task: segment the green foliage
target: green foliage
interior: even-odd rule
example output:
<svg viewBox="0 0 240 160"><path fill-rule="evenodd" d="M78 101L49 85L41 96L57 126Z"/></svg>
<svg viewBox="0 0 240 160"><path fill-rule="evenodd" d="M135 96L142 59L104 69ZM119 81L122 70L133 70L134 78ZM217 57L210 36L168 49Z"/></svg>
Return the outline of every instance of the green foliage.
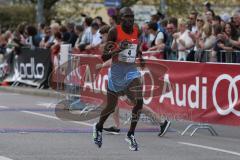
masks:
<svg viewBox="0 0 240 160"><path fill-rule="evenodd" d="M58 1L61 1L59 0L44 0L44 15L47 23L49 23L53 18L53 16L54 18L56 14L55 10L52 9ZM29 4L33 6L36 6L37 4L37 0L13 0L14 4L21 4L21 5L25 4ZM37 11L34 11L34 16L36 15L35 12Z"/></svg>
<svg viewBox="0 0 240 160"><path fill-rule="evenodd" d="M34 23L35 21L35 11L34 6L28 5L11 5L7 6L0 6L0 23L2 28L11 28L15 27L22 22Z"/></svg>
<svg viewBox="0 0 240 160"><path fill-rule="evenodd" d="M192 11L197 11L201 13L202 13L204 9L204 5L202 4L207 0L166 0L168 8L167 11L168 15L177 16L177 17L181 16L185 16L187 15ZM213 9L216 13L220 12L220 13L226 10L230 13L231 11L231 9L233 9L240 5L240 4L239 0L209 0L209 2L213 5ZM227 9L228 7L228 11ZM229 9L230 7L230 11Z"/></svg>
<svg viewBox="0 0 240 160"><path fill-rule="evenodd" d="M122 7L129 7L137 3L139 0L122 0Z"/></svg>
<svg viewBox="0 0 240 160"><path fill-rule="evenodd" d="M50 9L59 1L61 0L44 0L44 9L48 10L49 9ZM13 2L17 4L17 3L20 4L24 4L28 3L29 4L30 3L36 5L37 4L37 0L12 0Z"/></svg>

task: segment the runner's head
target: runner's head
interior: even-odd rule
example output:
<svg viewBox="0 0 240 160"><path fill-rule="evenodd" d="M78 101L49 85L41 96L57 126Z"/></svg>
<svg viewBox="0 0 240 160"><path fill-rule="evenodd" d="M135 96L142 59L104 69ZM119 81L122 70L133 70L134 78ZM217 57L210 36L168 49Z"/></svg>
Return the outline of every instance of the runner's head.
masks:
<svg viewBox="0 0 240 160"><path fill-rule="evenodd" d="M125 7L121 9L120 12L120 17L122 28L123 26L126 30L127 29L131 30L133 28L134 22L134 14L132 10L128 7Z"/></svg>

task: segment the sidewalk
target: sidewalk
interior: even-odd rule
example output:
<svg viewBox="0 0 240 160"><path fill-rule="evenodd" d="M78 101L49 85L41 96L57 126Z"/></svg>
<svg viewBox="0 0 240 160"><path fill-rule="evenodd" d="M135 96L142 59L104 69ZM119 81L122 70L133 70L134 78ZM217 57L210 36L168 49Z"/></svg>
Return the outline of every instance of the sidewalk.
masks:
<svg viewBox="0 0 240 160"><path fill-rule="evenodd" d="M5 87L1 86L0 87L0 91L10 92L12 93L16 93L30 95L38 96L49 97L57 98L61 96L62 95L53 90L49 89L39 89L27 87L19 87L3 86Z"/></svg>

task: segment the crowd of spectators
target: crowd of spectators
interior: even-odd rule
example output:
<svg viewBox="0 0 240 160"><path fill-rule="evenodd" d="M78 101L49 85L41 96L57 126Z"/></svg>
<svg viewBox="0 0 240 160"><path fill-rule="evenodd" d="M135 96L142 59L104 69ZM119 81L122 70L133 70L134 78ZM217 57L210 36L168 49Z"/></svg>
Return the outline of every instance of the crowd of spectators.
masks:
<svg viewBox="0 0 240 160"><path fill-rule="evenodd" d="M158 52L161 56L158 57L156 53L156 58L163 58L168 60L189 61L212 62L240 63L240 10L236 10L232 16L226 13L222 15L216 15L212 9L210 3L206 3L205 6L205 11L201 13L194 11L189 14L187 18L165 17L161 14L152 15L150 19L139 26L141 33L140 39L142 43L141 49L145 53L150 52ZM0 36L0 57L6 53L10 52L13 48L26 45L32 48L38 47L43 48L51 48L53 54L58 54L60 49L60 44L71 44L72 48L80 52L86 51L87 50L103 48L105 43L107 40L107 34L110 28L118 24L118 15L109 16L109 22L105 23L100 16L94 18L86 16L82 24L67 23L65 25L55 22L49 25L41 24L38 26L30 25L27 23L22 23L13 31L8 30L1 33Z"/></svg>

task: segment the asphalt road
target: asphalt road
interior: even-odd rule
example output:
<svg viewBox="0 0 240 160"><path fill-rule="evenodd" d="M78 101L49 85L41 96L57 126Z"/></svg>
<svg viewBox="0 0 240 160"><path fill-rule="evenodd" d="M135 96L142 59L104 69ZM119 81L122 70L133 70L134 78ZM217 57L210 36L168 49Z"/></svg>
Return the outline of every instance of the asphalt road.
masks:
<svg viewBox="0 0 240 160"><path fill-rule="evenodd" d="M188 122L174 121L169 132L163 137L158 137L156 132L157 128L149 124L141 122L138 126L138 132L136 134L136 138L140 146L140 151L136 152L129 151L128 146L124 140L125 134L125 130L119 135L115 135L103 134L103 146L99 150L92 142L91 126L97 119L84 122L64 121L57 118L54 113L55 104L60 100L57 98L43 97L18 94L0 91L0 160L125 160L177 160L236 160L240 159L240 128L235 127L217 126L213 126L219 134L219 136L212 136L206 131L201 131L192 137L187 135L182 137L179 133L184 130ZM140 132L140 130L147 128L148 132ZM107 125L112 123L110 118ZM123 128L127 128L126 124Z"/></svg>

